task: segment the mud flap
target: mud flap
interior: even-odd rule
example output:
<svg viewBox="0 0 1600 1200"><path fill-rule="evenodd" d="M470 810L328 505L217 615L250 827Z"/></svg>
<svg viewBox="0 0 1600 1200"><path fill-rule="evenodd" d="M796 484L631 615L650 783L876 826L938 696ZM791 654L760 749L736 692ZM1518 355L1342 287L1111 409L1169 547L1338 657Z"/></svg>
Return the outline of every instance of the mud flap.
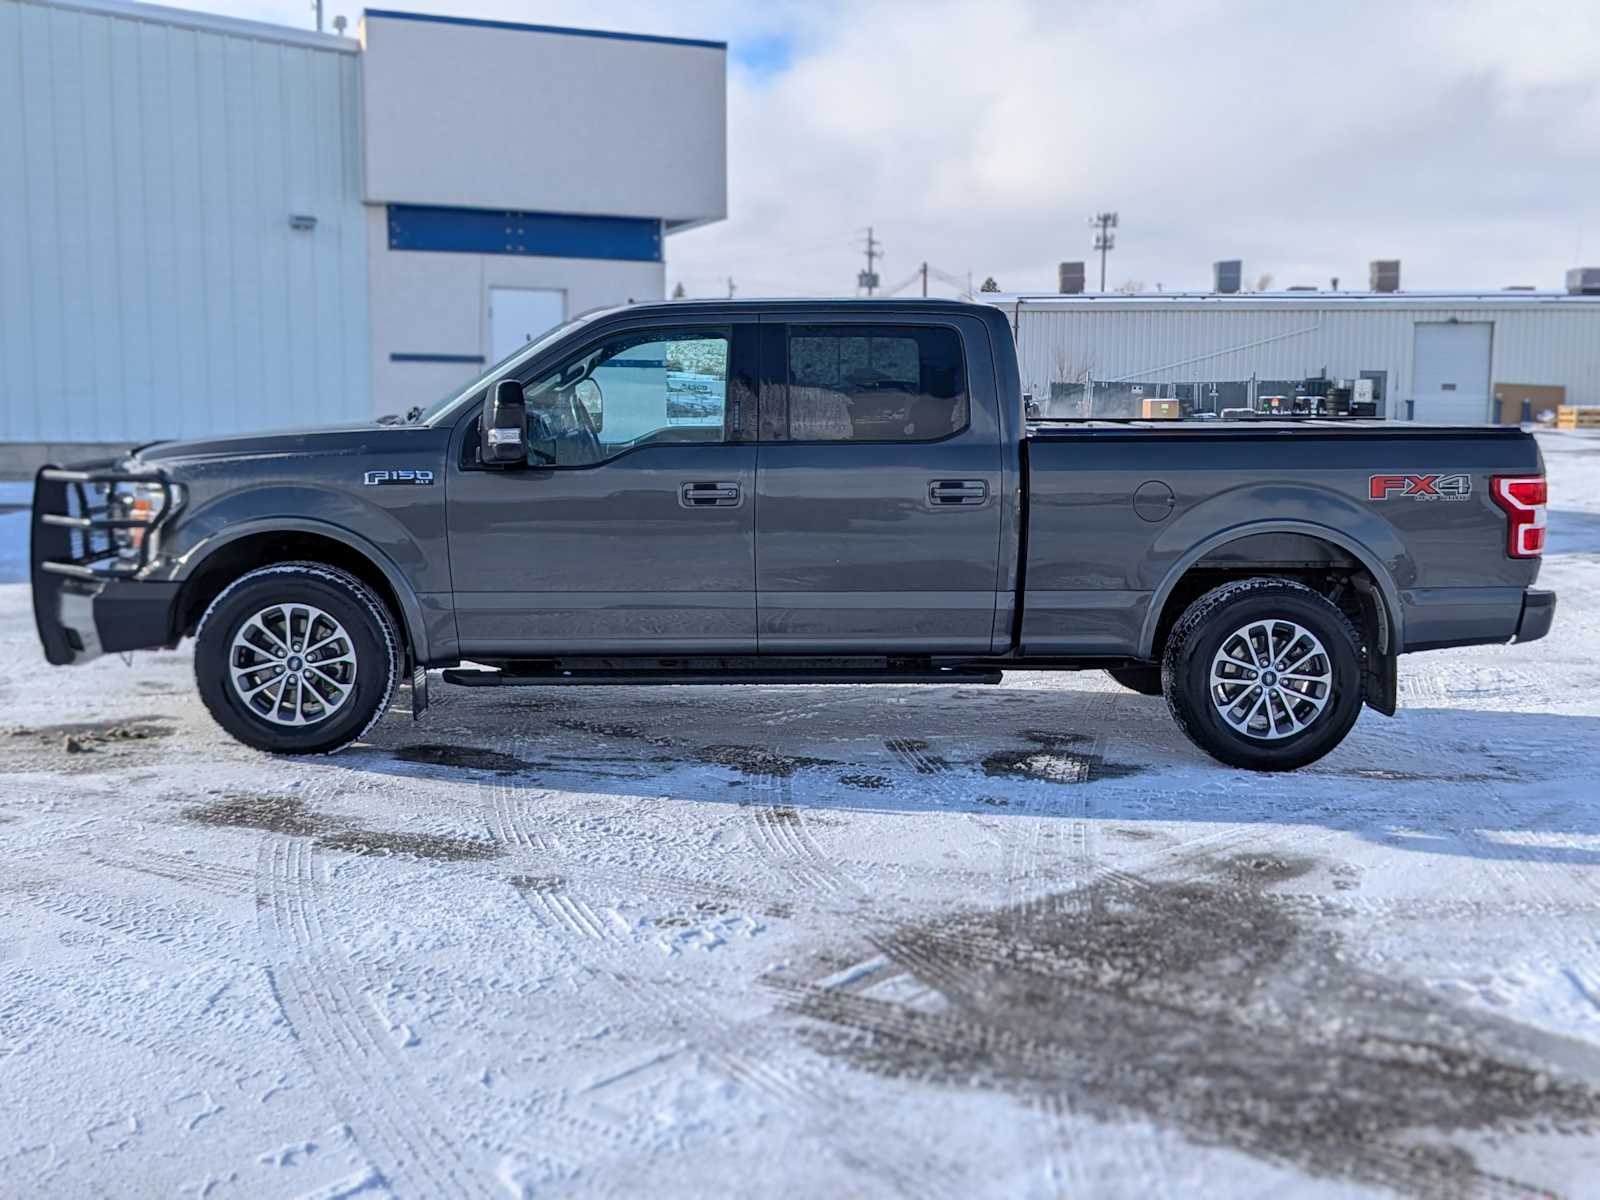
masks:
<svg viewBox="0 0 1600 1200"><path fill-rule="evenodd" d="M419 721L428 708L428 678L426 668L420 665L413 666L411 681L411 703L413 721Z"/></svg>
<svg viewBox="0 0 1600 1200"><path fill-rule="evenodd" d="M1363 697L1366 705L1387 716L1395 716L1398 699L1397 660L1384 601L1370 581L1358 576L1351 581L1359 598L1362 618L1364 647L1363 664Z"/></svg>
<svg viewBox="0 0 1600 1200"><path fill-rule="evenodd" d="M1397 655L1369 648L1363 674L1363 692L1366 705L1387 716L1394 717L1397 707Z"/></svg>

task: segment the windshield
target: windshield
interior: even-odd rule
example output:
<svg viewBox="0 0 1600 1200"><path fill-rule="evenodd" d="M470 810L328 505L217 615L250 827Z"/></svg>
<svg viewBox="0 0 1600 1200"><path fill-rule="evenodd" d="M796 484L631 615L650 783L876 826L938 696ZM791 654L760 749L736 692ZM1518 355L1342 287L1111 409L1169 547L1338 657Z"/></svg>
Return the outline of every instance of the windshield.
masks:
<svg viewBox="0 0 1600 1200"><path fill-rule="evenodd" d="M447 414L459 404L467 401L515 361L537 352L599 312L608 310L594 309L577 315L552 328L538 337L520 346L485 370L469 383L454 387L437 401L423 409L416 420L425 424Z"/></svg>

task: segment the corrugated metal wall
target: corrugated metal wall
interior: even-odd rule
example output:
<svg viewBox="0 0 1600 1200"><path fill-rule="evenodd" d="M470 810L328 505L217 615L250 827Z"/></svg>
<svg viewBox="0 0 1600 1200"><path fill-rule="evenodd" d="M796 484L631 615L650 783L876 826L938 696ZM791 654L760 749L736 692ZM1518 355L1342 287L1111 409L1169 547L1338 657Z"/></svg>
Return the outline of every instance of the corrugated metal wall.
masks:
<svg viewBox="0 0 1600 1200"><path fill-rule="evenodd" d="M0 0L0 442L134 441L345 419L368 414L365 217L360 182L359 57L343 50L27 0ZM290 230L291 212L316 216L312 232Z"/></svg>
<svg viewBox="0 0 1600 1200"><path fill-rule="evenodd" d="M1140 301L1024 302L1019 312L1010 304L1003 305L1016 319L1023 385L1038 395L1049 395L1049 383L1080 381L1086 372L1097 381L1194 382L1300 378L1327 368L1331 376L1354 378L1363 370L1388 370L1391 412L1410 395L1415 323L1429 321L1493 322L1492 380L1496 383L1565 385L1569 403L1600 404L1600 302L1555 299L1507 302L1504 306L1385 302L1368 305L1348 300L1301 304L1294 301L1228 302Z"/></svg>

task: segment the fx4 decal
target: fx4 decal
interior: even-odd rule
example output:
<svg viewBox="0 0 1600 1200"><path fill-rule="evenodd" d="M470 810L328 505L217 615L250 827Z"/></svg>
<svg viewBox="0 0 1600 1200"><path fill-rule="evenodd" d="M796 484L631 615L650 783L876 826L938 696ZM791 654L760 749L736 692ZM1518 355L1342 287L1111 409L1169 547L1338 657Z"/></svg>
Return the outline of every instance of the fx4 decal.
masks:
<svg viewBox="0 0 1600 1200"><path fill-rule="evenodd" d="M432 485L434 481L434 474L431 470L421 469L382 469L366 471L363 484L370 486L379 485Z"/></svg>
<svg viewBox="0 0 1600 1200"><path fill-rule="evenodd" d="M1369 499L1376 501L1386 500L1397 496L1404 499L1457 501L1467 499L1471 493L1471 477L1467 474L1379 474L1369 478Z"/></svg>

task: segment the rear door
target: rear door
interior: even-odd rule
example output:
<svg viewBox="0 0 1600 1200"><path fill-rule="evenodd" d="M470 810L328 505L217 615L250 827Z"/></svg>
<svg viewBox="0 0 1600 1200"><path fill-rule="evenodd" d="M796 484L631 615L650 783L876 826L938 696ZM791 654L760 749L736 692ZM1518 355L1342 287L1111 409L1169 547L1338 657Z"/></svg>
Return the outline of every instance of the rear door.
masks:
<svg viewBox="0 0 1600 1200"><path fill-rule="evenodd" d="M463 654L496 657L753 653L756 649L754 573L755 394L756 322L751 318L610 325L552 363L535 361L522 381L529 412L528 462L509 470L477 466L475 421L463 428L448 486L449 548L457 625Z"/></svg>
<svg viewBox="0 0 1600 1200"><path fill-rule="evenodd" d="M994 626L1001 536L1002 464L993 371L982 324L972 319L856 319L820 311L814 319L763 320L760 439L756 486L758 642L762 653L989 653Z"/></svg>

